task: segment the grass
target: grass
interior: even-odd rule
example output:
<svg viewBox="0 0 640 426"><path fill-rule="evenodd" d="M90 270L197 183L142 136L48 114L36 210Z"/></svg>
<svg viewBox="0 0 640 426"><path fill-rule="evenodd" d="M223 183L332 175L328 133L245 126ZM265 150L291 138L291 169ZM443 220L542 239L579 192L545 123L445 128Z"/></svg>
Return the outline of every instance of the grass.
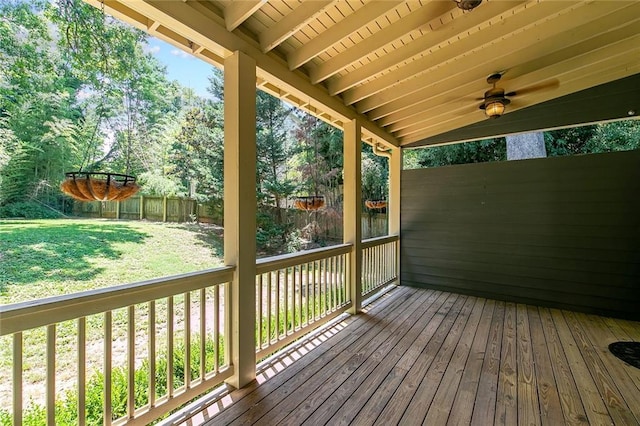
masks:
<svg viewBox="0 0 640 426"><path fill-rule="evenodd" d="M84 219L74 220L0 220L0 304L8 304L122 284L221 266L222 241L220 229L187 224L172 224ZM37 328L24 333L24 355L23 365L26 395L33 389L37 400L42 397L41 382L45 373L43 361L44 357L45 328ZM76 330L75 322L64 322L57 325L57 377L62 382L72 381L75 358L73 352ZM11 380L11 336L3 336L0 340L0 403L5 407L10 400ZM97 358L101 352L101 316L87 317L88 344L96 348L97 352L87 354L89 366L98 364ZM114 314L114 345L121 343L126 314L125 310L116 310ZM146 319L144 313L136 313L138 327L145 327ZM158 305L158 314L161 318L164 306ZM180 305L180 296L175 302Z"/></svg>
<svg viewBox="0 0 640 426"><path fill-rule="evenodd" d="M0 305L127 283L221 266L222 239L211 229L197 225L97 220L88 219L74 220L0 220Z"/></svg>

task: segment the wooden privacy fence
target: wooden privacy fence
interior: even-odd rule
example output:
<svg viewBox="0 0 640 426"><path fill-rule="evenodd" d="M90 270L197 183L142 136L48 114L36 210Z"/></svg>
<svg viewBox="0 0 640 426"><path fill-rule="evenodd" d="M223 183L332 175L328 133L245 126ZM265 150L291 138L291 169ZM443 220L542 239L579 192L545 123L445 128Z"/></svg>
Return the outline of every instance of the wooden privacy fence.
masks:
<svg viewBox="0 0 640 426"><path fill-rule="evenodd" d="M173 197L141 196L136 196L123 201L85 202L77 202L74 206L74 213L80 216L98 218L124 219L135 220L145 220L168 222L183 222L196 220L197 216L197 202L193 199Z"/></svg>
<svg viewBox="0 0 640 426"><path fill-rule="evenodd" d="M172 197L146 196L136 196L123 201L88 202L76 202L74 206L74 213L79 216L97 218L159 221L166 222L186 222L193 221L222 224L222 214L221 209L212 208L210 204L197 203L195 199ZM303 229L312 222L316 222L320 231L320 237L331 240L342 240L342 217L338 214L329 214L323 211L309 212L288 208L281 208L281 214L285 221L292 223L295 229ZM362 237L366 239L387 235L388 228L387 213L365 212L362 217ZM273 213L274 207L268 207Z"/></svg>

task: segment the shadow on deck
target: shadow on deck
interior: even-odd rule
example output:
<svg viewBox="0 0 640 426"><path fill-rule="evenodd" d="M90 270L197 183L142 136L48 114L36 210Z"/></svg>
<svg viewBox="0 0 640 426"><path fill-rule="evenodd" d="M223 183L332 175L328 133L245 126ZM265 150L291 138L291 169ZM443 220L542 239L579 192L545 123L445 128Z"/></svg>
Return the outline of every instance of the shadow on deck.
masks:
<svg viewBox="0 0 640 426"><path fill-rule="evenodd" d="M362 314L345 318L311 337L301 341L262 366L257 380L243 389L219 392L202 400L173 423L190 425L263 424L315 425L322 424L421 424L432 425L547 424L640 425L640 370L626 364L609 353L607 344L620 340L640 340L640 323L409 287L397 287L366 306Z"/></svg>

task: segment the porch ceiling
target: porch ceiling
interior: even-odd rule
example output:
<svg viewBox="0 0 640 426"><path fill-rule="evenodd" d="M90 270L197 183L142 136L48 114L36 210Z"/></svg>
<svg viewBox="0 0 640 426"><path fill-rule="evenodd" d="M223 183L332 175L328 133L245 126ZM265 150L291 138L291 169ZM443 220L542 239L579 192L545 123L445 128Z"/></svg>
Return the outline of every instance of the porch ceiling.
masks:
<svg viewBox="0 0 640 426"><path fill-rule="evenodd" d="M517 1L485 0L472 12L464 12L449 0L366 1L344 0L201 0L166 1L154 0L105 0L108 12L219 67L233 51L240 50L257 60L259 87L311 112L338 127L348 120L359 118L362 122L364 140L391 145L417 145L435 140L434 136L486 120L477 100L489 87L485 77L496 72L505 72L499 86L508 91L521 91L507 108L507 114L547 101L626 77L640 72L640 1L582 0ZM523 91L535 86L544 88L540 90ZM86 0L96 6L98 0Z"/></svg>

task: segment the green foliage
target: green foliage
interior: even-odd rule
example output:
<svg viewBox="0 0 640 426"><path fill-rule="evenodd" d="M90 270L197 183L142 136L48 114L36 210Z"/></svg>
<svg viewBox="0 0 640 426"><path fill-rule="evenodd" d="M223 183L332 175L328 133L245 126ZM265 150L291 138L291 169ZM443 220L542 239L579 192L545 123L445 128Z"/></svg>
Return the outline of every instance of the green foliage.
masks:
<svg viewBox="0 0 640 426"><path fill-rule="evenodd" d="M544 133L545 145L548 157L581 154L588 153L589 149L587 148L589 141L593 136L597 126L593 125L585 126L556 130L550 131Z"/></svg>
<svg viewBox="0 0 640 426"><path fill-rule="evenodd" d="M549 157L557 156L586 154L638 149L640 148L640 120L632 119L596 125L590 125L549 131L544 133L546 152ZM506 144L504 138L495 139L411 150L406 150L403 157L405 169L409 169L425 167L437 167L456 164L506 160Z"/></svg>
<svg viewBox="0 0 640 426"><path fill-rule="evenodd" d="M86 386L86 425L103 425L104 376L103 372L96 372L89 377ZM116 367L111 370L112 389L112 420L125 416L127 412L128 384L128 376L127 369L123 367ZM78 420L77 402L78 396L77 391L67 391L61 398L56 401L56 425L76 425ZM149 362L145 359L140 367L136 368L134 375L134 396L136 409L149 403ZM174 348L173 364L174 390L184 385L186 348L183 341L177 341ZM160 352L156 359L155 393L159 397L167 394L167 384L168 358L166 352ZM212 338L205 341L205 371L212 371L216 357L218 357L218 365L224 365L225 344L222 336L217 352ZM39 425L46 424L46 407L32 402L27 404L23 414L23 425ZM190 372L192 379L200 376L200 336L194 336L190 346ZM0 408L0 426L10 426L12 422L10 413L6 410Z"/></svg>
<svg viewBox="0 0 640 426"><path fill-rule="evenodd" d="M169 176L180 183L184 191L193 184L196 190L196 198L203 201L214 200L223 200L223 150L224 142L222 105L204 100L194 101L192 106L183 112L183 120L170 150L169 155L171 165L168 171Z"/></svg>
<svg viewBox="0 0 640 426"><path fill-rule="evenodd" d="M485 140L442 146L405 151L404 155L405 169L413 168L432 167L437 167L458 164L474 163L492 161L501 161L506 160L506 140L503 138Z"/></svg>
<svg viewBox="0 0 640 426"><path fill-rule="evenodd" d="M182 94L177 85L167 81L164 69L151 54L143 52L147 34L104 15L101 11L79 0L59 0L55 2L3 2L0 8L0 135L7 143L0 151L0 205L35 198L59 210L66 208L58 187L66 171L88 169L138 174L145 172L163 177L167 147L171 143L165 131L176 120ZM166 192L166 184L160 188Z"/></svg>
<svg viewBox="0 0 640 426"><path fill-rule="evenodd" d="M388 190L389 166L388 160L384 157L375 155L371 146L367 144L363 144L361 169L362 179L362 196L363 200L381 200L387 198Z"/></svg>
<svg viewBox="0 0 640 426"><path fill-rule="evenodd" d="M16 202L9 204L0 207L0 218L14 218L37 219L53 219L61 217L59 213L36 202Z"/></svg>
<svg viewBox="0 0 640 426"><path fill-rule="evenodd" d="M291 308L287 312L282 306L279 310L277 320L274 312L269 319L269 315L263 315L261 320L256 322L256 340L259 346L263 346L292 330L296 329L312 321L319 316L334 307L333 301L342 301L347 299L343 288L322 290L321 288L310 288L309 302L303 301L302 307L297 306L295 314ZM294 273L293 268L288 271Z"/></svg>

